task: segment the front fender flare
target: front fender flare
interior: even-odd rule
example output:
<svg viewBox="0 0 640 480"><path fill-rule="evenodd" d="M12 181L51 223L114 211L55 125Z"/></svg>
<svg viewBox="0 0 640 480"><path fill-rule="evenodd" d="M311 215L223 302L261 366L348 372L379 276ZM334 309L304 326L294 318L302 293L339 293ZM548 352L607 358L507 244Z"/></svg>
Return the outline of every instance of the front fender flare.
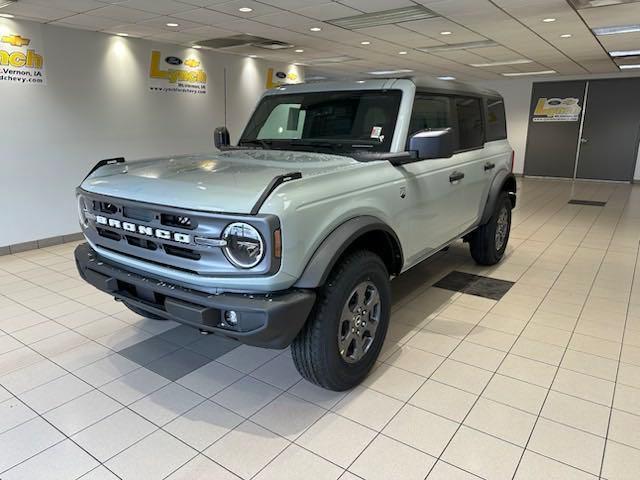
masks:
<svg viewBox="0 0 640 480"><path fill-rule="evenodd" d="M399 274L402 267L403 259L399 240L393 229L381 220L373 216L364 215L347 220L330 233L323 241L314 253L301 276L295 284L296 288L316 288L324 285L330 273L343 253L359 238L368 232L379 231L385 232L393 243L392 247L395 253L395 263L397 267L390 273Z"/></svg>

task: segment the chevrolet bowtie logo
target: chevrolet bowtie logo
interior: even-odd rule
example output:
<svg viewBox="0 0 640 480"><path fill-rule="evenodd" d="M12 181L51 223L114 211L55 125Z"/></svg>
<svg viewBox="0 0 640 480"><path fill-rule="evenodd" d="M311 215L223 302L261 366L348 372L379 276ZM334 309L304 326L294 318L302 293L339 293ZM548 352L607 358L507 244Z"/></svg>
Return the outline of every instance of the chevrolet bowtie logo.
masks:
<svg viewBox="0 0 640 480"><path fill-rule="evenodd" d="M2 43L5 43L18 47L26 46L30 44L30 39L24 38L19 35L11 35L9 36L3 36L1 39Z"/></svg>
<svg viewBox="0 0 640 480"><path fill-rule="evenodd" d="M201 64L200 63L198 60L194 59L188 59L183 63L186 65L193 68L197 67Z"/></svg>

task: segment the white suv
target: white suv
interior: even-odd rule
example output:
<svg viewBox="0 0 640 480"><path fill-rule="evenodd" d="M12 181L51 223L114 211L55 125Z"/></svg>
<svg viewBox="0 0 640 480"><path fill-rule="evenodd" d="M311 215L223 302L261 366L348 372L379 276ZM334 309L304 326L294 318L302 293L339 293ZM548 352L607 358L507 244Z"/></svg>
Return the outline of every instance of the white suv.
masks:
<svg viewBox="0 0 640 480"><path fill-rule="evenodd" d="M397 276L462 237L470 243L472 258L486 266L500 261L507 245L516 185L512 170L513 152L507 141L503 99L497 94L450 82L417 85L406 78L288 86L266 92L236 146L231 146L226 128L216 129L216 153L125 162L122 158L100 162L78 188L79 218L88 243L77 248L76 259L83 278L146 317L167 318L252 345L273 348L291 347L295 364L305 378L331 390L351 389L369 373L380 351L388 328L391 304L390 277Z"/></svg>

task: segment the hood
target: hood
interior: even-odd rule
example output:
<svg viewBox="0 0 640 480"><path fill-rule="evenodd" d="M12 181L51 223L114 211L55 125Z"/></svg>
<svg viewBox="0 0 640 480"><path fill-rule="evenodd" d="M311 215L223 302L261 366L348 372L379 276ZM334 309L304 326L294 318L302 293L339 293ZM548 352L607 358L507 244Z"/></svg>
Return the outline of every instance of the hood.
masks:
<svg viewBox="0 0 640 480"><path fill-rule="evenodd" d="M330 173L357 165L358 161L348 157L314 153L271 150L236 150L210 154L169 157L122 163L101 167L93 173L82 183L81 188L88 192L137 201L202 211L236 213L249 213L273 178L279 175L300 171L303 179Z"/></svg>

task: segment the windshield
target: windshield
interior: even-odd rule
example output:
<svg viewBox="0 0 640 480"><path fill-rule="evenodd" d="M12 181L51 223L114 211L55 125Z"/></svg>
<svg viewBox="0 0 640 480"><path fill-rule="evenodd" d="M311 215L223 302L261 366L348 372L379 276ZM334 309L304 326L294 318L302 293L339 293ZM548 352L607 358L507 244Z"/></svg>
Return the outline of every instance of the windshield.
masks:
<svg viewBox="0 0 640 480"><path fill-rule="evenodd" d="M239 143L240 146L247 145L276 149L311 150L325 149L335 153L343 153L359 151L389 152L397 118L401 99L401 91L397 90L383 91L316 92L295 94L270 95L263 98L246 128Z"/></svg>

